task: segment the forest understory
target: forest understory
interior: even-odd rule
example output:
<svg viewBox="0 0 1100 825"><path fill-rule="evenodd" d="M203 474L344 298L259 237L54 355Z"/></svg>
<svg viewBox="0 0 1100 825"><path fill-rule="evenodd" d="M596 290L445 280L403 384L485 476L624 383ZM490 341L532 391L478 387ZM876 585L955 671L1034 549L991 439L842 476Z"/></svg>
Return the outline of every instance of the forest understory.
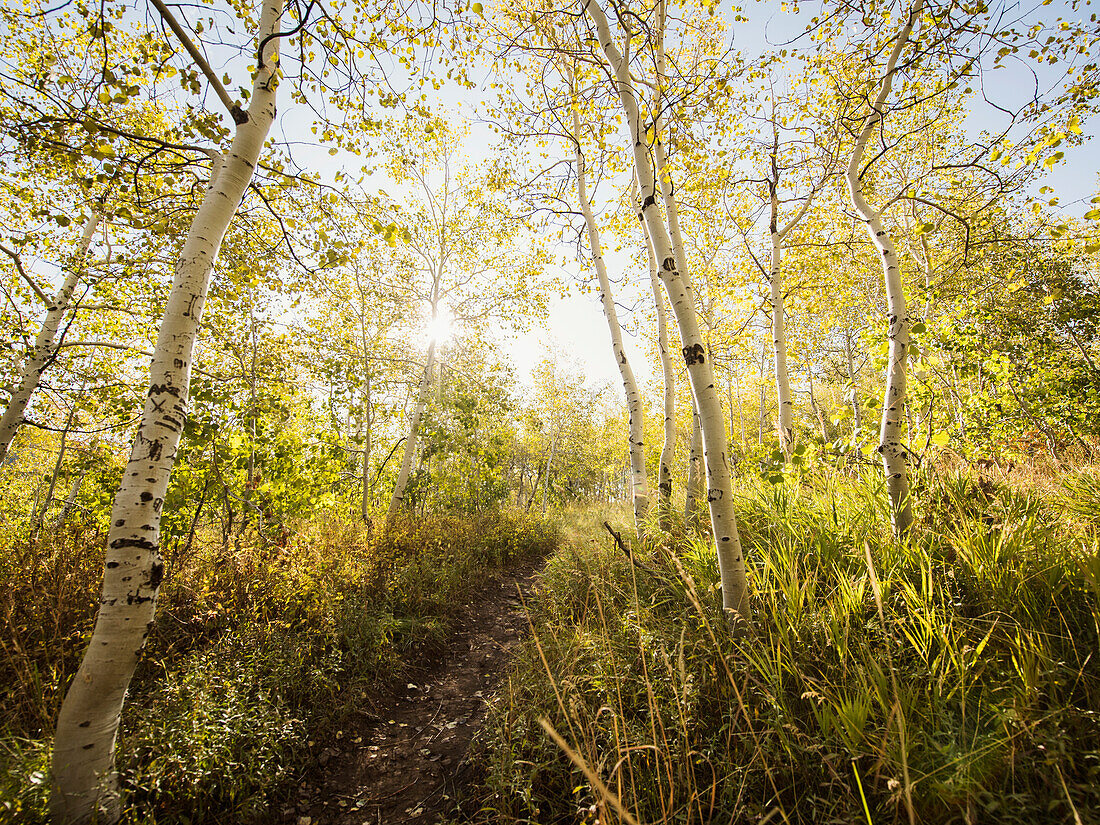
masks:
<svg viewBox="0 0 1100 825"><path fill-rule="evenodd" d="M454 685L437 687L463 706L467 724L494 683L494 669L523 624L505 620L520 583L556 546L554 525L521 515L490 514L479 517L437 517L396 527L385 541L369 541L362 525L334 520L309 523L283 544L234 548L196 543L190 556L169 557L161 606L121 724L119 754L127 822L218 823L294 821L315 809L314 822L340 809L339 800L368 803L352 811L377 818L376 798L383 798L387 823L439 786L409 788L401 808L391 780L409 775L411 761L431 769L458 767L464 749L455 744L436 760L425 760L393 734L379 750L370 751L379 724L416 724L405 700L413 684L457 670L446 663L458 661L472 669ZM91 630L102 554L97 536L70 530L26 554L4 556L2 681L15 687L2 697L0 820L19 822L47 822L49 740L43 736ZM449 735L457 713L421 721L420 727L438 722ZM386 763L383 774L366 764L356 770L354 755ZM337 770L348 785L331 787Z"/></svg>
<svg viewBox="0 0 1100 825"><path fill-rule="evenodd" d="M126 823L277 823L469 822L486 823L893 822L936 822L1094 822L1100 773L1100 665L1097 661L1100 585L1100 473L1085 468L1061 477L999 470L937 470L915 480L924 506L909 542L892 539L888 500L880 477L818 469L778 484L762 479L740 483L736 499L752 582L753 622L731 634L705 534L675 523L671 534L633 535L629 509L586 506L565 511L558 527L517 515L426 519L376 546L352 523L307 524L286 546L219 554L215 547L175 561L166 576L162 609L123 721L119 757L126 795ZM3 811L10 822L44 822L48 741L42 734L91 619L97 554L72 530L4 569L4 679L20 687L4 698ZM629 554L609 535L605 522L624 537ZM85 609L55 614L61 603Z"/></svg>
<svg viewBox="0 0 1100 825"><path fill-rule="evenodd" d="M344 0L0 0L0 825L829 825L1100 824L1100 185L1091 144L1100 132L1100 15L1093 0Z"/></svg>

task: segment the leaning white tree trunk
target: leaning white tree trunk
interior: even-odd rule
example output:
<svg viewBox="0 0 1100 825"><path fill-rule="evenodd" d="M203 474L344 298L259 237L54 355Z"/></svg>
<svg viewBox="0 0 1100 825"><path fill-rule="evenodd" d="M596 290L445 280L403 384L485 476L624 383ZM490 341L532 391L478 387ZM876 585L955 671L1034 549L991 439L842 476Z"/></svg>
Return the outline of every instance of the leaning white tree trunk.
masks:
<svg viewBox="0 0 1100 825"><path fill-rule="evenodd" d="M574 128L573 137L576 149L578 199L585 219L593 265L596 271L603 310L608 326L613 350L623 383L629 417L628 434L635 527L640 537L644 532L644 521L649 504L644 449L644 414L641 396L623 344L621 326L619 322L603 255L598 229L586 188L586 169L584 156L580 146L581 125L578 112L575 107L573 112Z"/></svg>
<svg viewBox="0 0 1100 825"><path fill-rule="evenodd" d="M149 631L165 569L159 551L161 513L184 421L194 349L213 265L225 233L247 189L275 114L279 39L267 40L262 65L255 74L250 107L236 118L239 122L227 156L197 211L175 267L173 282L150 367L150 385L142 416L111 515L100 606L89 646L61 707L53 749L51 812L54 823L116 822L121 814L114 762L115 743L123 701ZM283 6L280 0L263 0L258 30L260 40L278 31Z"/></svg>
<svg viewBox="0 0 1100 825"><path fill-rule="evenodd" d="M658 349L662 370L664 390L663 403L664 420L662 449L659 457L658 478L658 514L661 529L667 532L671 530L672 465L676 438L675 411L675 375L669 348L666 307L660 284L659 269L651 238L644 222L642 223L649 262L650 281L656 308Z"/></svg>
<svg viewBox="0 0 1100 825"><path fill-rule="evenodd" d="M101 215L94 210L85 223L80 243L69 266L69 271L61 287L53 298L47 301L46 313L32 349L24 365L19 381L0 420L0 465L5 460L11 444L23 421L28 404L40 381L42 375L57 355L56 339L60 325L69 309L72 296L83 274L84 262L95 232L101 220Z"/></svg>
<svg viewBox="0 0 1100 825"><path fill-rule="evenodd" d="M747 576L732 500L732 481L723 415L712 368L701 336L693 299L679 270L670 238L657 203L657 180L645 140L640 111L627 63L613 41L605 14L595 0L586 0L584 7L596 27L601 47L614 73L618 93L628 124L642 200L641 210L661 265L661 276L678 323L685 361L701 422L708 483L708 499L720 574L724 609L747 619L749 615Z"/></svg>
<svg viewBox="0 0 1100 825"><path fill-rule="evenodd" d="M419 427L430 393L431 378L433 371L435 356L436 342L433 338L429 345L424 373L418 388L416 402L411 419L400 468L387 512L385 527L387 531L391 527L399 509L404 503L408 482L417 448ZM433 322L436 316L433 309Z"/></svg>
<svg viewBox="0 0 1100 825"><path fill-rule="evenodd" d="M899 57L920 14L924 0L915 0L888 59L879 91L871 106L871 110L855 143L846 174L847 186L853 207L865 222L869 236L880 253L888 305L889 337L889 354L878 450L882 456L895 534L903 538L908 534L912 521L906 450L902 440L905 421L907 357L910 335L910 321L896 249L892 238L883 226L881 212L872 207L863 192L860 165L869 140L883 120L885 103L890 93Z"/></svg>

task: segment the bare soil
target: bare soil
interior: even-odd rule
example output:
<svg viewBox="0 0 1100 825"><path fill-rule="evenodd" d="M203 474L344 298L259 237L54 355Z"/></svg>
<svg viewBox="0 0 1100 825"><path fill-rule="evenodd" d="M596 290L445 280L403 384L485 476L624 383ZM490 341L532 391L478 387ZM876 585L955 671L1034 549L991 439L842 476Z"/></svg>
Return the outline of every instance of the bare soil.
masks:
<svg viewBox="0 0 1100 825"><path fill-rule="evenodd" d="M464 769L468 745L484 719L486 701L505 671L512 647L530 631L523 605L535 583L540 562L535 562L487 581L460 610L443 654L411 675L404 690L374 697L369 710L355 714L319 756L319 769L299 787L297 806L284 809L278 820L284 825L400 825L406 823L429 825L454 812L455 800L465 783Z"/></svg>

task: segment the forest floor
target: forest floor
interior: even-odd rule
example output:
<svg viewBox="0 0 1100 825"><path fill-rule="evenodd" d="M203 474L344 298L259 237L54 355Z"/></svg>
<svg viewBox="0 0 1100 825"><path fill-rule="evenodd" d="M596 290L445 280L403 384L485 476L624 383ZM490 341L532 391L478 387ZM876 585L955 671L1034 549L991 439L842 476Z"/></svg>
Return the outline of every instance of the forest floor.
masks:
<svg viewBox="0 0 1100 825"><path fill-rule="evenodd" d="M535 560L486 581L460 609L454 621L454 629L440 658L411 672L404 690L377 696L371 706L353 715L321 753L318 767L299 787L296 807L283 808L279 821L284 825L367 825L371 823L427 825L454 811L456 797L468 780L466 752L485 716L486 700L500 681L514 645L530 632L524 604L534 585L543 561Z"/></svg>

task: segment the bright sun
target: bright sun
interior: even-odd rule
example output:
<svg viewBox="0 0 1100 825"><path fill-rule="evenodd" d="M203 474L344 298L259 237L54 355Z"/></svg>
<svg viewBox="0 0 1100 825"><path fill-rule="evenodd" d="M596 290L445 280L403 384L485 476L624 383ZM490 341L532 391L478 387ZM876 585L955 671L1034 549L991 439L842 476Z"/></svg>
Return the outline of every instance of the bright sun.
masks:
<svg viewBox="0 0 1100 825"><path fill-rule="evenodd" d="M428 328L428 339L437 343L445 343L451 336L453 332L451 312L445 307L439 306L435 320L429 321Z"/></svg>

